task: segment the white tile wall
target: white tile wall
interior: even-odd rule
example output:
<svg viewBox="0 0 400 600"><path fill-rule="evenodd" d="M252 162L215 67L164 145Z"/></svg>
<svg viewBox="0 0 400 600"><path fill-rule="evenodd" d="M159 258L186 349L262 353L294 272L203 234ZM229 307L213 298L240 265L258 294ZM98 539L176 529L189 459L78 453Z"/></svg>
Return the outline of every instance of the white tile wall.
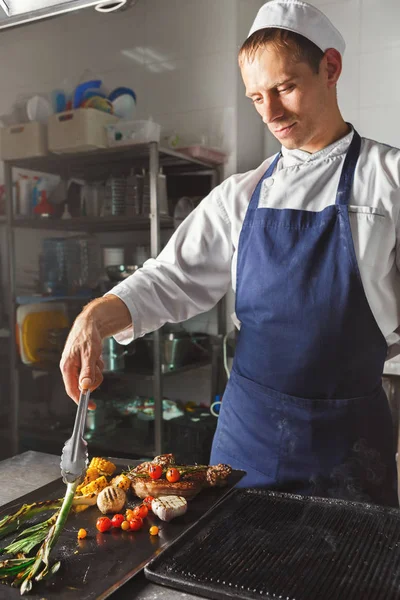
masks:
<svg viewBox="0 0 400 600"><path fill-rule="evenodd" d="M398 116L398 109L400 98L400 3L396 0L312 0L311 3L318 7L329 17L345 38L347 47L343 59L343 71L338 84L338 103L344 118L355 126L363 136L400 147L400 128ZM266 132L266 154L271 147L275 152L275 146L270 134Z"/></svg>
<svg viewBox="0 0 400 600"><path fill-rule="evenodd" d="M127 11L106 15L95 12L92 8L71 13L57 18L2 32L0 40L0 77L3 84L0 90L0 115L9 112L15 100L37 93L46 93L61 86L71 89L84 77L92 76L101 78L109 89L122 85L132 86L138 97L138 119L150 116L165 118L172 114L210 111L213 117L215 109L233 108L236 101L234 91L238 75L236 60L237 39L236 22L237 0L167 0L139 0L138 4Z"/></svg>

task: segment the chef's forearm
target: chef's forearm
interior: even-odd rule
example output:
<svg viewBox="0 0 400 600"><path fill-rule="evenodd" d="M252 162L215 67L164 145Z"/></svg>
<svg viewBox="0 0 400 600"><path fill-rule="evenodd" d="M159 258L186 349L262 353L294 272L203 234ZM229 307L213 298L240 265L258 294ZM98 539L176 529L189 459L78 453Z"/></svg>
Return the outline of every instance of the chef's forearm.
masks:
<svg viewBox="0 0 400 600"><path fill-rule="evenodd" d="M94 300L85 307L78 319L83 319L93 323L97 328L102 339L116 334L133 325L130 312L125 303L117 296L110 294Z"/></svg>

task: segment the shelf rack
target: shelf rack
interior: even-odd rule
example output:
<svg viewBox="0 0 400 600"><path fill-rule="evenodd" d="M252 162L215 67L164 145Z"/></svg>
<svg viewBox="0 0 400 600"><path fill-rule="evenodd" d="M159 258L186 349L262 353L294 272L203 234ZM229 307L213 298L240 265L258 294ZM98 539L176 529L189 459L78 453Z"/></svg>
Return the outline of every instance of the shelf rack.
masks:
<svg viewBox="0 0 400 600"><path fill-rule="evenodd" d="M9 284L7 294L7 300L10 331L14 331L16 315L15 239L14 233L19 228L71 231L99 232L148 230L150 234L151 257L156 257L160 251L160 229L173 227L173 218L160 214L157 193L157 177L161 166L166 175L180 175L191 176L208 175L211 179L211 189L221 181L221 169L164 147L155 142L69 154L52 154L42 157L5 161L4 166L6 197L6 215L0 221L5 223L7 234ZM68 219L20 218L14 216L12 198L13 170L17 169L57 175L65 179L78 178L89 182L105 180L111 175L118 177L128 175L132 168L148 168L150 176L150 217L84 217ZM155 422L154 445L156 455L162 453L163 445L162 416L162 389L161 342L160 331L155 331L154 339L153 374L149 377L152 381L155 404ZM13 454L18 453L19 441L19 420L20 405L19 382L19 360L15 336L10 336L11 407L10 414L10 427ZM224 301L220 301L218 308L219 335L225 334L225 310Z"/></svg>

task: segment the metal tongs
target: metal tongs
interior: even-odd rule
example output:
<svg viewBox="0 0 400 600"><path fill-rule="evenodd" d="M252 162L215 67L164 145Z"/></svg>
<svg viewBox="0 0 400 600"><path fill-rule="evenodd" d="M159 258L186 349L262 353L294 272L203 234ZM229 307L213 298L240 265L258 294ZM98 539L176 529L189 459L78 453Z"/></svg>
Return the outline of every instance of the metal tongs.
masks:
<svg viewBox="0 0 400 600"><path fill-rule="evenodd" d="M69 484L73 483L82 477L88 465L88 458L87 443L83 438L90 395L90 390L81 390L72 436L65 443L62 451L60 467L61 467L61 473L64 483Z"/></svg>

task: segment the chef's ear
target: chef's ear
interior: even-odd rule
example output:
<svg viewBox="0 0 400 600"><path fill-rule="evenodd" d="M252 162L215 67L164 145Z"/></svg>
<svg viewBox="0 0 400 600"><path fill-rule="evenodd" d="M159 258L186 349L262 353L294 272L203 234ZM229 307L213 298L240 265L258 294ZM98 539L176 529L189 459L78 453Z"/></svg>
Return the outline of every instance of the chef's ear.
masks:
<svg viewBox="0 0 400 600"><path fill-rule="evenodd" d="M335 87L342 71L342 59L341 55L335 48L330 48L325 51L322 63L325 63L325 71L327 79L327 83L328 87Z"/></svg>

